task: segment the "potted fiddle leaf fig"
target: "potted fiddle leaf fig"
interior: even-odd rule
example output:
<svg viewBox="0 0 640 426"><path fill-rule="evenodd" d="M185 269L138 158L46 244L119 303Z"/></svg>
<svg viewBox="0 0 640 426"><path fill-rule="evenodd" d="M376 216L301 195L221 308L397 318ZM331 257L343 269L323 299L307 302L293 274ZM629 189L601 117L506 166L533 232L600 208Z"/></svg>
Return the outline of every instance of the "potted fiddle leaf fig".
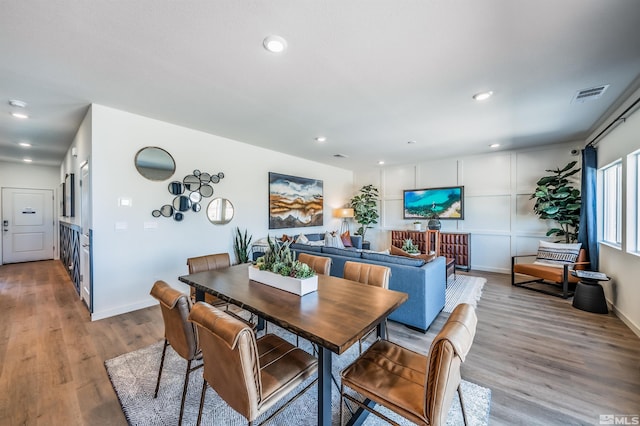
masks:
<svg viewBox="0 0 640 426"><path fill-rule="evenodd" d="M554 235L558 237L563 237L566 243L576 242L578 236L580 217L581 200L580 191L572 185L568 178L579 172L580 168L574 168L577 162L573 161L561 169L545 170L553 174L539 178L535 192L529 199L535 199L534 211L541 219L556 221L560 227L554 227L548 230L546 236Z"/></svg>
<svg viewBox="0 0 640 426"><path fill-rule="evenodd" d="M364 242L365 240L365 234L367 229L372 228L370 225L376 224L379 217L377 206L379 193L377 188L372 184L363 186L360 190L359 194L355 195L350 201L350 205L354 210L354 219L360 226L356 232L356 235L361 235Z"/></svg>

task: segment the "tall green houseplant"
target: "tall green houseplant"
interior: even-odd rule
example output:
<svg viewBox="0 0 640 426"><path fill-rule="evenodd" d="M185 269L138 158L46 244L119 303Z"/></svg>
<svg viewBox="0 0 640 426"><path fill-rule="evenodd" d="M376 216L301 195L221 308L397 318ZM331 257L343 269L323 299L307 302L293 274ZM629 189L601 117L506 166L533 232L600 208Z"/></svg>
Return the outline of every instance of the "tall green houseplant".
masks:
<svg viewBox="0 0 640 426"><path fill-rule="evenodd" d="M564 237L565 243L575 242L578 236L580 216L581 200L580 191L576 188L572 186L568 179L571 176L579 172L581 168L573 169L578 162L572 161L563 168L554 170L545 170L554 174L542 177L538 181L535 193L531 195L530 199L536 199L534 207L534 211L542 219L555 221L560 225L547 231L546 236L554 235L558 237Z"/></svg>
<svg viewBox="0 0 640 426"><path fill-rule="evenodd" d="M371 185L366 185L361 188L358 195L354 196L350 201L350 205L354 210L354 218L357 223L361 225L356 232L357 235L361 235L364 242L366 230L373 227L369 225L377 224L378 222L379 215L377 207L379 194L377 188L370 184Z"/></svg>

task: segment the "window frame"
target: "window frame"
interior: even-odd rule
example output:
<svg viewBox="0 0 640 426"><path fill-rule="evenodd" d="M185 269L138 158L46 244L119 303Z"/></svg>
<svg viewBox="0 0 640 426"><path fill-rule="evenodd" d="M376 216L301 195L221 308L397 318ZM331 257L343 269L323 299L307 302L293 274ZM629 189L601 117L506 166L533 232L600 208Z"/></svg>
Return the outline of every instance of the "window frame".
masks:
<svg viewBox="0 0 640 426"><path fill-rule="evenodd" d="M622 171L622 158L617 160L604 166L599 169L600 186L599 191L601 220L599 226L600 236L599 241L607 245L620 249L622 246L622 237L623 229L622 225L623 219L622 210L623 190L622 180L623 176ZM608 190L612 177L614 180L615 191L612 195ZM609 221L612 215L615 216L614 231ZM616 235L611 239L612 233Z"/></svg>

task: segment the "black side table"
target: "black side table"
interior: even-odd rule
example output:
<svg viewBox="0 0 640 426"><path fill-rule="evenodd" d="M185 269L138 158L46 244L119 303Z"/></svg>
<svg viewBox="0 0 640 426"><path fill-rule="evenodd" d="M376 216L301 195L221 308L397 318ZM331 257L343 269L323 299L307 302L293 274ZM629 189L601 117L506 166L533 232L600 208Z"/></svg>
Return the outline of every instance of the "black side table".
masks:
<svg viewBox="0 0 640 426"><path fill-rule="evenodd" d="M576 285L572 306L578 309L589 312L601 314L608 314L608 308L603 288L599 283L599 281L608 281L609 277L590 277L580 276L574 271L571 273L581 279Z"/></svg>
<svg viewBox="0 0 640 426"><path fill-rule="evenodd" d="M362 244L362 249L365 250L370 250L370 242L368 241L363 241Z"/></svg>

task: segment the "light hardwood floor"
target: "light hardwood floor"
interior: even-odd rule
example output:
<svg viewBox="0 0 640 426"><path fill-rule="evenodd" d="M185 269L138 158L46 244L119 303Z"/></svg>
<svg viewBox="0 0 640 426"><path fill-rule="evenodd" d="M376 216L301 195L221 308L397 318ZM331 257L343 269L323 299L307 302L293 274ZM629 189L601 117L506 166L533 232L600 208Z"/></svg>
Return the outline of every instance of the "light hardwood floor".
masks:
<svg viewBox="0 0 640 426"><path fill-rule="evenodd" d="M586 313L572 308L570 302L519 288L511 288L508 275L471 271L470 275L483 276L488 280L478 307L479 324L474 344L463 368L463 378L492 389L491 425L550 425L599 424L599 414L640 414L640 340L616 316ZM157 306L99 321L91 322L86 308L79 299L66 273L57 260L0 266L0 425L127 425L104 367L105 360L161 340L163 335L161 314ZM426 335L392 322L388 323L392 340L424 352L447 316L441 314Z"/></svg>

